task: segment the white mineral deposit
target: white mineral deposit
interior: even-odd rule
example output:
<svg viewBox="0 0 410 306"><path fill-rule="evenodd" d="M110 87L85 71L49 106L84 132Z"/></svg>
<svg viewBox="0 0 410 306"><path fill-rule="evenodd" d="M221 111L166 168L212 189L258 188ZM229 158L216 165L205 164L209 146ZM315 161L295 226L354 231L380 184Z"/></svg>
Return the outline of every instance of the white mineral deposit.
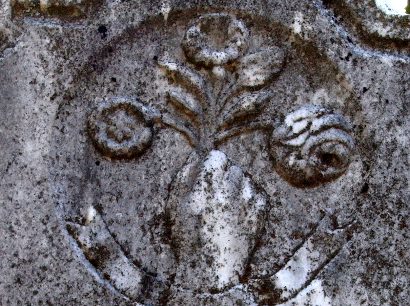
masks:
<svg viewBox="0 0 410 306"><path fill-rule="evenodd" d="M407 0L214 0L210 1L184 0L132 1L100 0L0 0L0 305L11 306L27 305L180 306L408 306L410 300L409 209L410 61L410 15L406 13Z"/></svg>

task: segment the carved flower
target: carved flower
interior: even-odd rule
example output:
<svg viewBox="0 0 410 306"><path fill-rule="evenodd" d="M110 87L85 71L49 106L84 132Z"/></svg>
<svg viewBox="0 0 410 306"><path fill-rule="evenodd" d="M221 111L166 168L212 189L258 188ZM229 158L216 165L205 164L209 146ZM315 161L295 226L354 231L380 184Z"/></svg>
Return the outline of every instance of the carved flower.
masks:
<svg viewBox="0 0 410 306"><path fill-rule="evenodd" d="M246 87L256 87L265 85L270 80L282 70L285 58L284 50L273 46L268 48L260 50L257 52L247 55L240 59L238 67L239 74L238 83Z"/></svg>
<svg viewBox="0 0 410 306"><path fill-rule="evenodd" d="M108 156L114 158L130 158L138 155L144 152L151 143L153 135L153 130L149 111L150 110L134 99L120 98L116 98L108 101L105 101L93 112L89 118L88 126L90 135L93 140L96 147L99 151Z"/></svg>
<svg viewBox="0 0 410 306"><path fill-rule="evenodd" d="M209 67L221 65L234 61L246 52L249 33L243 22L236 19L229 15L217 13L218 14L209 14L201 16L187 31L182 42L182 46L188 59L194 63L204 65Z"/></svg>
<svg viewBox="0 0 410 306"><path fill-rule="evenodd" d="M354 141L351 135L351 127L342 116L333 113L326 109L311 105L302 108L287 115L282 126L277 129L273 132L271 141L272 151L276 164L277 171L288 181L295 186L304 187L313 187L323 183L328 182L337 178L345 172L350 162L351 155L354 148Z"/></svg>

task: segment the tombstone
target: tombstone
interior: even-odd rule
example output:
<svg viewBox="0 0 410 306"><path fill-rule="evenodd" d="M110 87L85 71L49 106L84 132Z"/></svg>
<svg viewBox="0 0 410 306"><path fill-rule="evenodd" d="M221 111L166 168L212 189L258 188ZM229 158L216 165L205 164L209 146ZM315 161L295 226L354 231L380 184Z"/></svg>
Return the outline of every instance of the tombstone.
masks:
<svg viewBox="0 0 410 306"><path fill-rule="evenodd" d="M408 111L410 71L409 15L386 15L371 1L208 1L139 1L3 0L0 24L1 180L1 260L0 305L406 305L409 297L409 137Z"/></svg>

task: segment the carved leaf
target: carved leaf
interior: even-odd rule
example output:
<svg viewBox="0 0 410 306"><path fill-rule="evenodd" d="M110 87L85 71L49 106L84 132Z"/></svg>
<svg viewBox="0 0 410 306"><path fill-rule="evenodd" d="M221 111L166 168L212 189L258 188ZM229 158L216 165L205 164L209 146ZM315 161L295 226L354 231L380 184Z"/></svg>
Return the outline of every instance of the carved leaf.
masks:
<svg viewBox="0 0 410 306"><path fill-rule="evenodd" d="M203 160L196 155L190 157L186 165L179 173L173 185L169 203L172 217L172 236L178 243L178 255L185 264L178 268L175 283L182 282L184 287L199 291L219 290L239 283L239 277L244 273L249 255L255 246L255 242L262 226L261 217L267 204L266 195L255 187L251 177L243 172L241 168L232 164L223 152L214 150Z"/></svg>
<svg viewBox="0 0 410 306"><path fill-rule="evenodd" d="M255 120L257 121L253 121L249 122L247 121L243 124L239 126L235 126L231 128L224 129L216 133L214 143L218 145L230 138L237 136L246 132L249 132L257 130L269 130L272 128L272 124L271 120Z"/></svg>
<svg viewBox="0 0 410 306"><path fill-rule="evenodd" d="M276 298L278 293L280 293L279 301L283 303L281 306L286 306L304 304L302 301L309 300L309 293L312 289L316 289L316 294L323 294L321 282L317 277L341 251L346 243L352 238L352 234L355 228L355 222L352 220L346 224L340 227L335 227L332 221L332 216L325 216L320 222L316 230L311 233L299 247L295 249L285 265L270 278L271 287L276 289L271 294ZM253 286L258 287L258 280L254 280Z"/></svg>
<svg viewBox="0 0 410 306"><path fill-rule="evenodd" d="M165 125L170 127L174 129L184 135L190 144L191 146L196 147L198 146L198 141L199 137L192 125L190 124L186 121L179 120L168 114L163 114L161 118L161 122Z"/></svg>
<svg viewBox="0 0 410 306"><path fill-rule="evenodd" d="M313 305L328 306L332 306L331 299L326 295L322 284L322 280L317 280L315 279L294 298L283 303L276 305L279 306L284 306L307 305Z"/></svg>
<svg viewBox="0 0 410 306"><path fill-rule="evenodd" d="M281 298L285 301L296 296L302 290L308 286L315 278L319 272L326 268L330 261L337 256L347 241L350 240L352 231L354 226L351 222L343 228L334 229L330 218L326 216L318 228L295 253L285 266L272 277L276 287L281 291Z"/></svg>
<svg viewBox="0 0 410 306"><path fill-rule="evenodd" d="M281 71L284 61L284 52L280 49L276 47L271 47L271 48L260 51L246 56L242 58L239 64L238 73L239 73L238 82L241 86L248 87L256 87L264 85L276 74Z"/></svg>
<svg viewBox="0 0 410 306"><path fill-rule="evenodd" d="M222 116L223 124L228 124L238 120L245 119L249 116L259 115L267 105L271 96L270 92L263 91L263 92L244 93L235 99L232 106L224 112Z"/></svg>
<svg viewBox="0 0 410 306"><path fill-rule="evenodd" d="M184 87L188 91L196 95L200 101L208 105L208 93L207 86L201 75L195 71L171 58L165 56L158 60L159 66L166 70L168 76L180 85Z"/></svg>
<svg viewBox="0 0 410 306"><path fill-rule="evenodd" d="M175 88L175 87L170 90L169 90L167 94L168 100L171 103L178 109L182 109L183 111L189 115L198 116L202 113L202 109L200 105L196 99L191 95L185 91L180 88Z"/></svg>
<svg viewBox="0 0 410 306"><path fill-rule="evenodd" d="M128 259L123 252L120 246L115 242L100 215L91 207L85 225L70 222L66 222L68 231L84 254L87 260L93 265L96 270L101 272L101 276L105 278L117 290L129 297L134 298L138 297L143 289L143 281L145 274L141 271L132 263Z"/></svg>

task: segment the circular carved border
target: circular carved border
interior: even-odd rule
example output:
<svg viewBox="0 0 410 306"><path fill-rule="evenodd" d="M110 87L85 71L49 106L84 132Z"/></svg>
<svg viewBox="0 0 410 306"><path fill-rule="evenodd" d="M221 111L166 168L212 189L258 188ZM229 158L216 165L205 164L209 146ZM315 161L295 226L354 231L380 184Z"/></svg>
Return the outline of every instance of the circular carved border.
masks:
<svg viewBox="0 0 410 306"><path fill-rule="evenodd" d="M410 34L409 30L410 24L410 15L396 16L398 15L388 15L382 12L376 5L375 0L323 0L323 4L328 8L332 10L336 16L340 18L343 24L357 34L360 40L371 47L390 51L392 50L401 51L408 53L410 52Z"/></svg>

